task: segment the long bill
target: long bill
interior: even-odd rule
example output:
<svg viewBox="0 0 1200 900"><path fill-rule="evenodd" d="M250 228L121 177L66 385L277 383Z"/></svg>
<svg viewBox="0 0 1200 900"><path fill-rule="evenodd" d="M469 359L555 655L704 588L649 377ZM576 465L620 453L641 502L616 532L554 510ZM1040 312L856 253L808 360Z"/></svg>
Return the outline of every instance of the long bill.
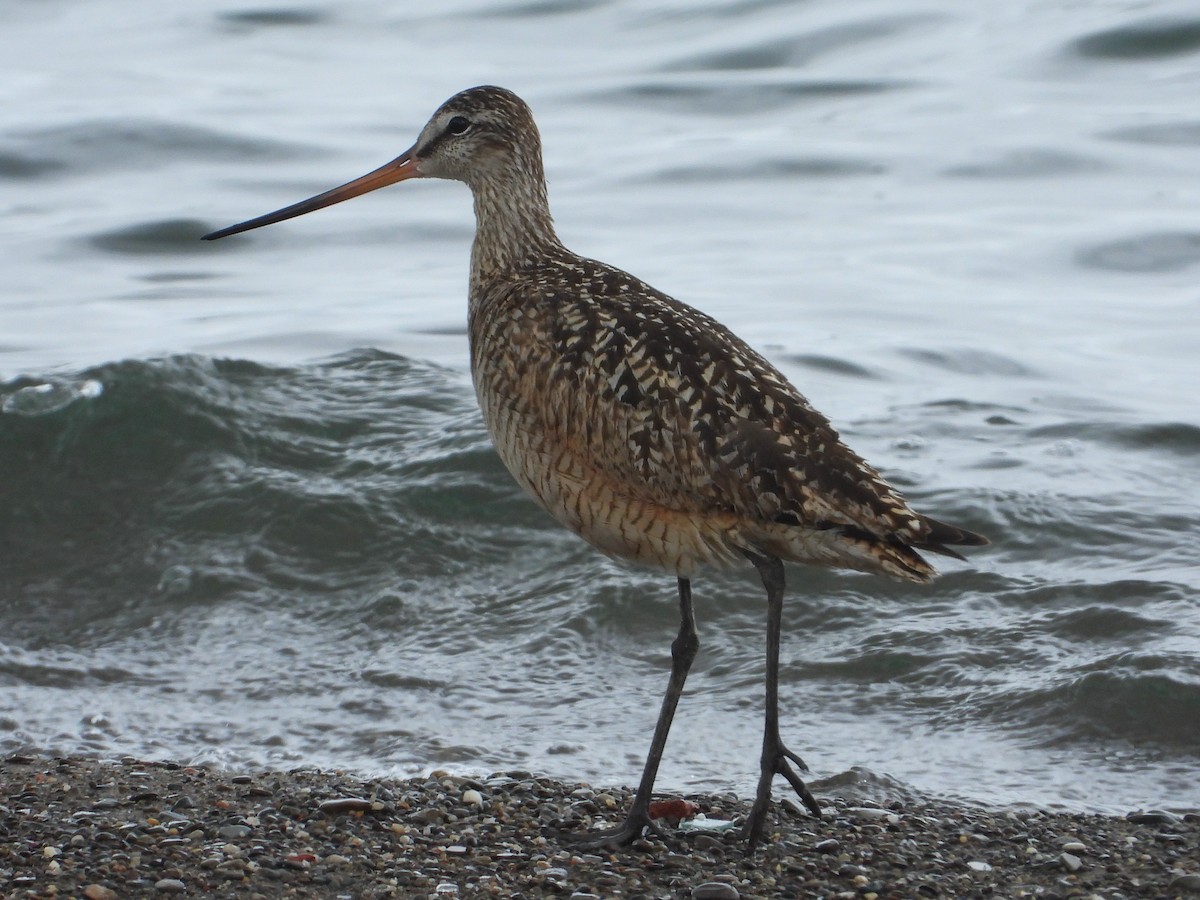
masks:
<svg viewBox="0 0 1200 900"><path fill-rule="evenodd" d="M341 202L394 183L420 176L416 164L414 150L410 149L392 161L352 181L305 200L278 210L204 235L202 239L208 241L215 240L292 218Z"/></svg>

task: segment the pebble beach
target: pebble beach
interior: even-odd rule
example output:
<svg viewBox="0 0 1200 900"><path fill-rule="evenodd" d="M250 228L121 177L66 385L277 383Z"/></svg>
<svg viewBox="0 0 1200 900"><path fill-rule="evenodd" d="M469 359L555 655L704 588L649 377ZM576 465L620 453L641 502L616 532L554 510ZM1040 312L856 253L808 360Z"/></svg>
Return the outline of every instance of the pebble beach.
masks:
<svg viewBox="0 0 1200 900"><path fill-rule="evenodd" d="M877 805L825 797L822 818L805 815L789 799L778 803L764 844L747 856L736 829L748 811L748 802L727 793L663 797L659 831L619 850L583 850L568 837L617 823L631 800L631 790L557 781L518 771L471 778L440 772L413 779L364 778L338 771L240 772L126 758L116 761L14 755L0 762L0 890L5 898L81 897L96 900L154 896L387 898L546 897L573 898L811 898L1020 897L1067 898L1200 897L1200 815L1141 809L1123 817L1036 811L999 811L932 802Z"/></svg>

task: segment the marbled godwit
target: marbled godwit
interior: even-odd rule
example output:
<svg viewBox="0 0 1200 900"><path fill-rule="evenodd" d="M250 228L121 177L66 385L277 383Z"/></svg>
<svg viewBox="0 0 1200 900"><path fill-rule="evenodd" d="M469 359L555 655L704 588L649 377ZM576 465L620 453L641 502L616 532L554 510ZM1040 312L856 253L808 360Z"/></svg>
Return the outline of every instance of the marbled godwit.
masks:
<svg viewBox="0 0 1200 900"><path fill-rule="evenodd" d="M373 172L310 199L204 236L212 240L298 216L399 181L425 176L463 181L472 189L477 223L470 268L469 329L473 380L488 430L504 463L519 482L559 521L607 554L660 567L677 575L682 625L673 643L670 679L635 800L622 826L587 838L592 845L628 843L648 828L651 792L678 700L699 645L689 582L700 566L748 559L760 573L768 598L765 729L756 799L742 832L752 848L762 835L776 773L785 777L815 816L821 808L791 763L808 769L780 738L777 687L785 560L861 570L924 583L936 574L918 549L961 558L949 545L983 545L987 539L918 514L866 463L841 442L836 431L774 367L717 321L615 268L568 251L556 236L548 205L539 133L527 104L508 90L484 85L456 94L436 111L411 149Z"/></svg>

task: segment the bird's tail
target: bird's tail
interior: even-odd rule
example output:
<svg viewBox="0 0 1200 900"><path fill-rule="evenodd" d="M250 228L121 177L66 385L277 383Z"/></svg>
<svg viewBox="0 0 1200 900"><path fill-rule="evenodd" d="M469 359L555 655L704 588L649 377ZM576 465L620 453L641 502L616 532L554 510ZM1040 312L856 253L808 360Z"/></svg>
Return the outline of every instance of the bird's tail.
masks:
<svg viewBox="0 0 1200 900"><path fill-rule="evenodd" d="M990 543L989 539L982 535L923 516L923 522L929 529L922 542L911 544L916 549L923 550L963 560L963 556L948 545L965 546L984 546Z"/></svg>

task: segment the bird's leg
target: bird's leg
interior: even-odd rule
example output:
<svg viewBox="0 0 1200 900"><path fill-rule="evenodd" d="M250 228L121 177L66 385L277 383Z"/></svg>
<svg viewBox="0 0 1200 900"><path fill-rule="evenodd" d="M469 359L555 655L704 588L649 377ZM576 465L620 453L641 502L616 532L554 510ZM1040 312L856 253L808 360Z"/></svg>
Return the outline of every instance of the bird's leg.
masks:
<svg viewBox="0 0 1200 900"><path fill-rule="evenodd" d="M582 836L582 844L593 847L629 844L642 835L646 828L656 829L649 815L650 800L657 773L675 711L688 673L699 647L689 579L678 578L681 622L679 632L672 644L672 670L649 752L638 788L630 810L623 824L614 829L597 834Z"/></svg>
<svg viewBox="0 0 1200 900"><path fill-rule="evenodd" d="M790 783L806 806L816 817L821 815L820 806L803 781L789 763L794 762L803 772L808 770L802 759L783 745L779 732L778 681L784 582L784 566L779 558L746 552L747 556L758 570L767 593L768 609L767 632L765 726L762 753L760 761L760 775L755 802L742 834L750 851L761 838L771 800L771 789L774 776L779 773Z"/></svg>

